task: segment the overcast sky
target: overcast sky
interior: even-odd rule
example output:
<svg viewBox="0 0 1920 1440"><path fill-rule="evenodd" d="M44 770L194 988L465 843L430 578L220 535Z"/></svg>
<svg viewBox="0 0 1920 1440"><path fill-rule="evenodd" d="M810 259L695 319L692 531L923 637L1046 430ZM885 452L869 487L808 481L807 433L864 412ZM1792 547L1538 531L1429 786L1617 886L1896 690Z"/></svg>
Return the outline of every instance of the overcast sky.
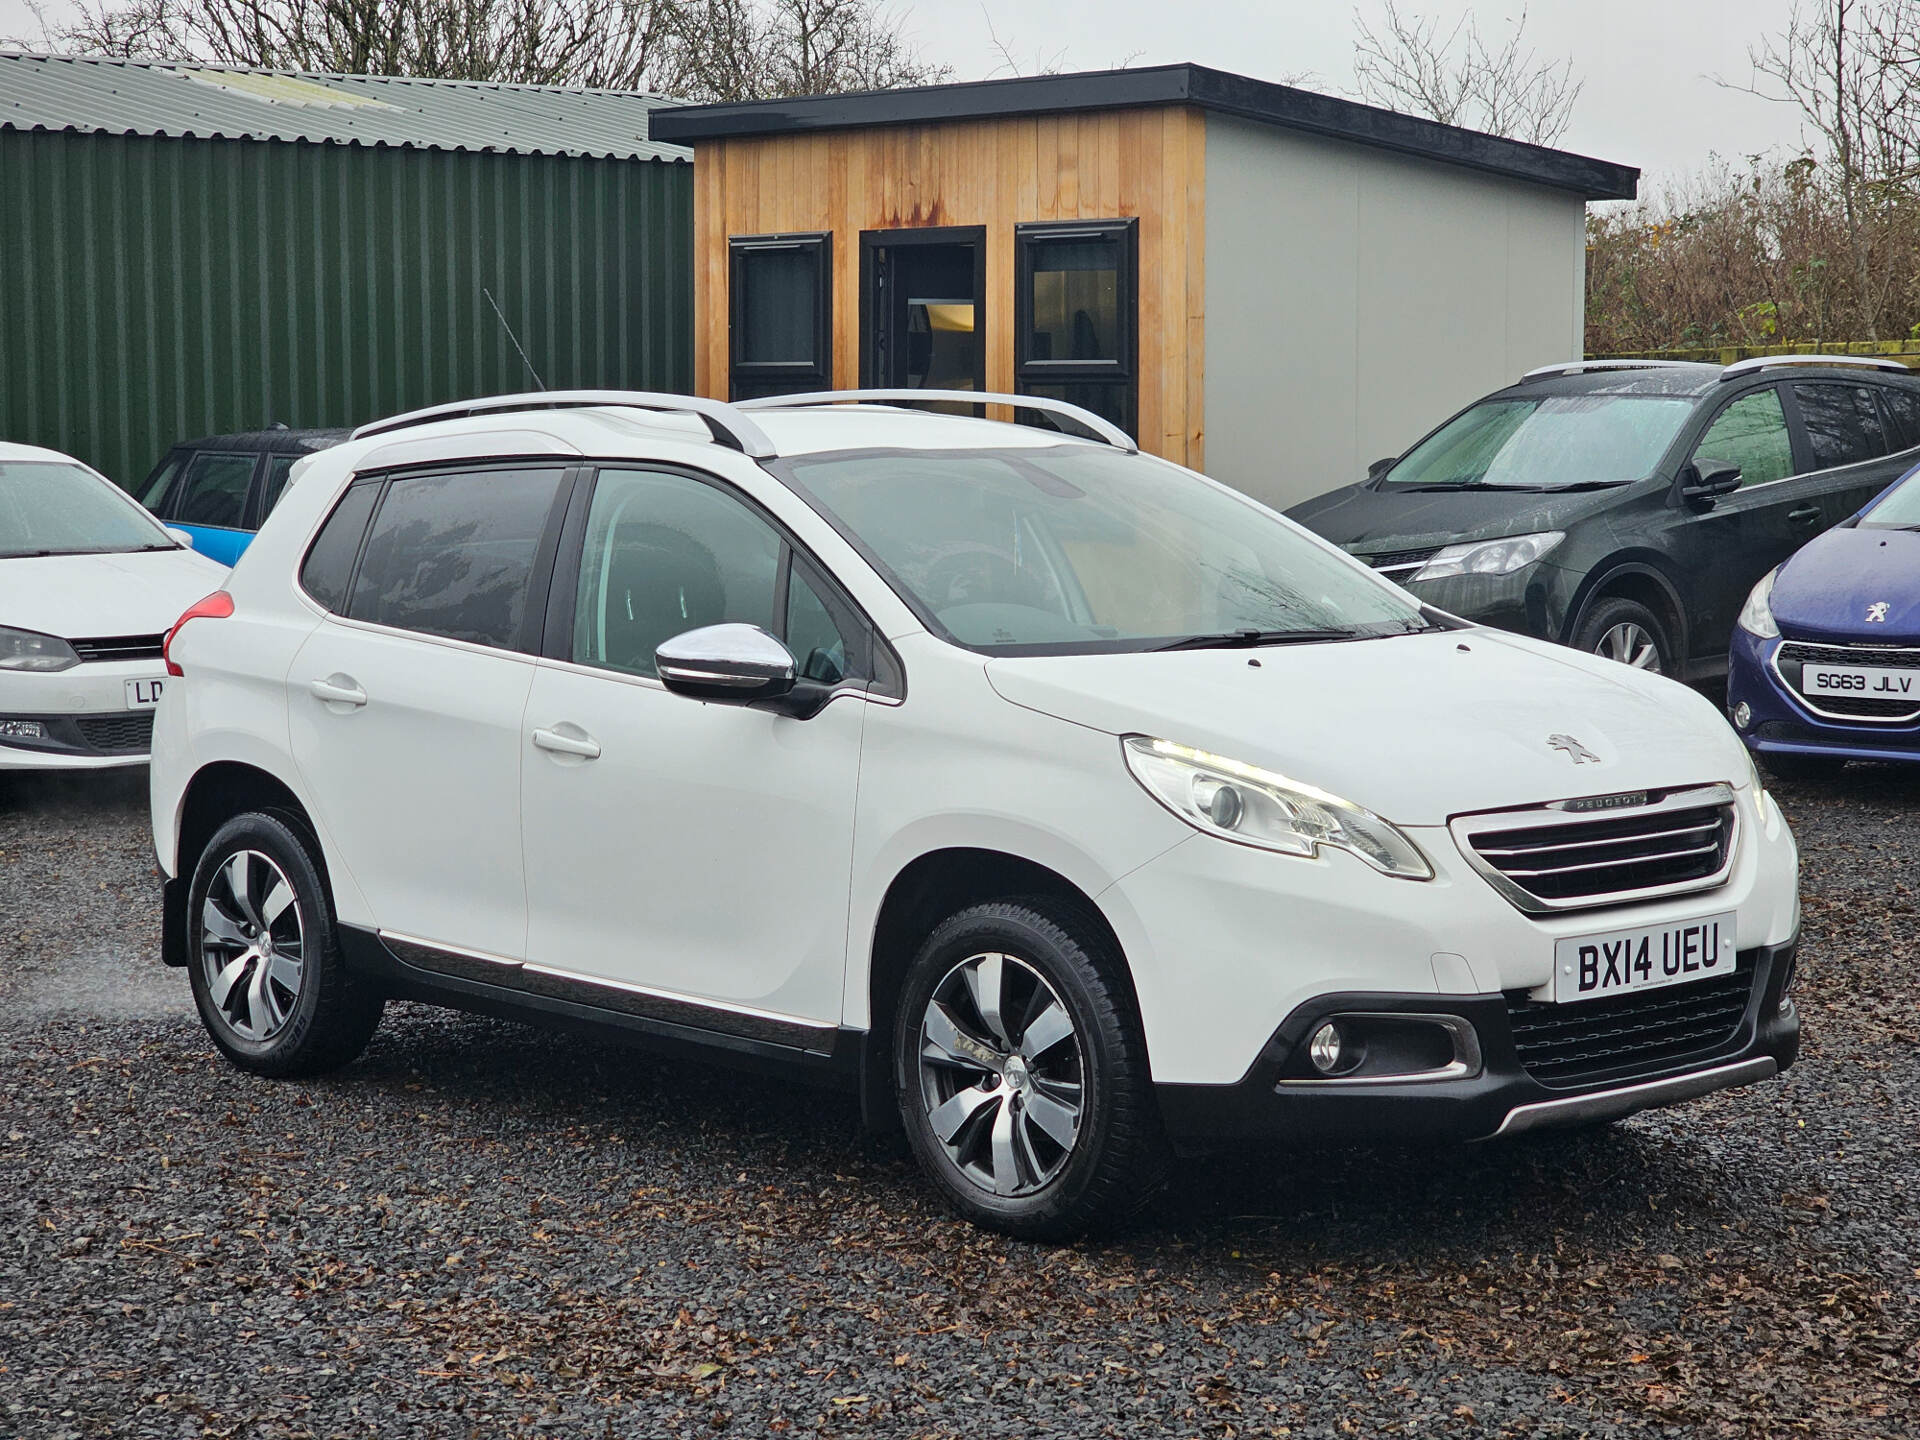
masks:
<svg viewBox="0 0 1920 1440"><path fill-rule="evenodd" d="M1792 0L1533 0L1526 37L1542 56L1571 56L1585 82L1564 147L1641 168L1652 183L1699 169L1712 153L1731 158L1802 143L1795 112L1715 85L1714 76L1738 83L1749 78L1747 46L1782 22ZM1189 60L1272 80L1312 73L1334 94L1351 88L1355 6L1336 0L908 0L894 8L926 55L951 63L960 79L1007 73L988 32L996 33L1025 71L1056 63L1071 70ZM1488 36L1504 36L1520 0L1474 0L1471 6ZM0 35L36 33L24 0L0 0ZM1402 11L1454 18L1468 8L1467 0L1403 0ZM1359 11L1377 19L1384 0L1360 0Z"/></svg>

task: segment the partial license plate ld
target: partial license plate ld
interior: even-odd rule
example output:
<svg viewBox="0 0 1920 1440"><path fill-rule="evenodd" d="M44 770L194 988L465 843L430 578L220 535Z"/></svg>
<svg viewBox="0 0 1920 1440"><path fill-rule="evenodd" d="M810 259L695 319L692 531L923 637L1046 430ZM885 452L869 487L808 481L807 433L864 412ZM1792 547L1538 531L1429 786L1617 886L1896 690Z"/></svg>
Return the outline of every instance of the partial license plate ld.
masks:
<svg viewBox="0 0 1920 1440"><path fill-rule="evenodd" d="M1808 662L1802 666L1802 691L1809 698L1867 698L1911 701L1920 706L1920 670L1865 666L1817 664Z"/></svg>
<svg viewBox="0 0 1920 1440"><path fill-rule="evenodd" d="M1630 928L1556 940L1552 999L1558 1003L1574 1003L1691 982L1732 973L1737 963L1735 914L1730 912L1661 925Z"/></svg>
<svg viewBox="0 0 1920 1440"><path fill-rule="evenodd" d="M148 709L158 705L164 686L164 681L157 678L131 679L125 681L125 707L129 710Z"/></svg>

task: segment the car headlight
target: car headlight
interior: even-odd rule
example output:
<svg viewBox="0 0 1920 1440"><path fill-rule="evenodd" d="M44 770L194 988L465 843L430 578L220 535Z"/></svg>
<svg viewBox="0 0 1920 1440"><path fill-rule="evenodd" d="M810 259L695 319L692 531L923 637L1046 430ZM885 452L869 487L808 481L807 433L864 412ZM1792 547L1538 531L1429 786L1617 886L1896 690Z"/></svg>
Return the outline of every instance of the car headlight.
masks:
<svg viewBox="0 0 1920 1440"><path fill-rule="evenodd" d="M1198 829L1231 841L1312 859L1323 845L1346 850L1386 875L1423 880L1432 878L1432 869L1414 842L1392 823L1353 803L1263 769L1168 741L1134 735L1123 739L1124 756L1132 775L1160 803Z"/></svg>
<svg viewBox="0 0 1920 1440"><path fill-rule="evenodd" d="M1452 545L1438 551L1411 577L1415 582L1467 574L1486 575L1507 575L1542 558L1564 540L1565 532L1541 532L1493 540Z"/></svg>
<svg viewBox="0 0 1920 1440"><path fill-rule="evenodd" d="M67 641L58 637L8 627L0 626L0 669L19 671L46 672L62 671L80 663L79 657Z"/></svg>
<svg viewBox="0 0 1920 1440"><path fill-rule="evenodd" d="M1750 593L1736 621L1740 628L1760 638L1778 638L1781 632L1770 608L1770 598L1778 573L1778 566L1760 579Z"/></svg>

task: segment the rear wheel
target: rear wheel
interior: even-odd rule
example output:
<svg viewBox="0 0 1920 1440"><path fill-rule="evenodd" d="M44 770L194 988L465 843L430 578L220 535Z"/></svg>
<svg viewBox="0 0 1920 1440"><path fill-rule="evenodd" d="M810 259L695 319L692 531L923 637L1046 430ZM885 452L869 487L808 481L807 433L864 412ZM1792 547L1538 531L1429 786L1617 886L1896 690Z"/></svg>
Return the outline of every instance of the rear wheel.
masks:
<svg viewBox="0 0 1920 1440"><path fill-rule="evenodd" d="M1573 642L1574 647L1654 674L1673 675L1675 668L1675 651L1662 621L1644 604L1622 597L1609 597L1596 603L1582 622Z"/></svg>
<svg viewBox="0 0 1920 1440"><path fill-rule="evenodd" d="M385 1001L378 991L347 970L337 943L331 904L310 840L278 813L248 812L226 822L212 838L196 863L188 899L188 971L196 1005L211 1039L234 1064L253 1073L276 1076L314 1075L349 1063L362 1052L378 1024Z"/></svg>
<svg viewBox="0 0 1920 1440"><path fill-rule="evenodd" d="M1086 918L1036 901L971 906L944 921L923 944L906 977L895 1027L895 1084L907 1135L923 1168L956 1211L977 1223L1029 1239L1063 1239L1122 1219L1155 1194L1165 1173L1165 1148L1140 1029L1115 956Z"/></svg>

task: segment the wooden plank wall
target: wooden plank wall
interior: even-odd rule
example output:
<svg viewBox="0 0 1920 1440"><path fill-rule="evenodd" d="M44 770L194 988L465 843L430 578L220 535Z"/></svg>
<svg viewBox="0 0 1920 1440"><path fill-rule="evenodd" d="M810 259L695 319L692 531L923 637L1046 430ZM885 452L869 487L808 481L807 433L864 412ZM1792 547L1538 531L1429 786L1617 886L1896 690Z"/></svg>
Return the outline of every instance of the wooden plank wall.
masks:
<svg viewBox="0 0 1920 1440"><path fill-rule="evenodd" d="M833 233L834 378L837 388L858 385L860 233L949 224L987 227L986 329L989 388L1013 390L1014 225L1026 221L1140 218L1139 415L1143 448L1198 469L1203 461L1205 120L1202 112L1182 106L1156 108L701 142L695 146L695 304L696 372L699 394L724 398L728 390L728 236L824 231Z"/></svg>

